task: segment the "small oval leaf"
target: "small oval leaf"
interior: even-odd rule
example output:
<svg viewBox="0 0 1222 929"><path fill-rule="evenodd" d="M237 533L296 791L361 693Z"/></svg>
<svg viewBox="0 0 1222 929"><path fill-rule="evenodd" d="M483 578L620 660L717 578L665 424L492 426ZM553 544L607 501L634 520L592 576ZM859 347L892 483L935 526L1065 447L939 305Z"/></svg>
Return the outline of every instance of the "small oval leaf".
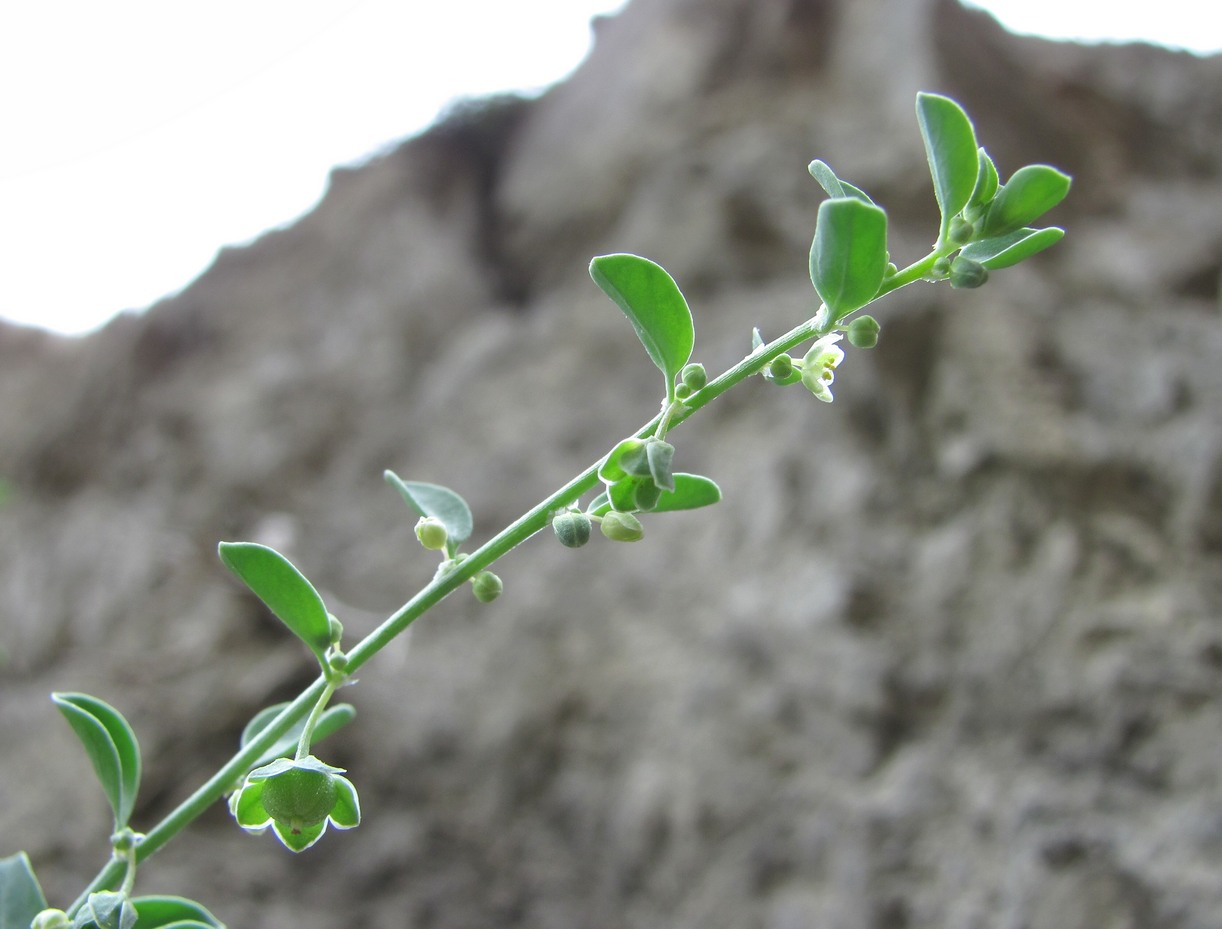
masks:
<svg viewBox="0 0 1222 929"><path fill-rule="evenodd" d="M38 914L47 907L47 902L34 873L26 852L19 852L0 860L0 929L29 929L31 923Z"/></svg>
<svg viewBox="0 0 1222 929"><path fill-rule="evenodd" d="M671 276L659 265L642 257L630 254L613 254L594 258L590 265L590 274L595 283L618 305L632 324L651 359L667 378L668 398L673 396L673 380L690 358L694 343L694 324L688 304Z"/></svg>
<svg viewBox="0 0 1222 929"><path fill-rule="evenodd" d="M446 487L429 483L404 481L388 469L384 474L384 479L395 488L412 509L420 516L434 517L440 520L446 528L448 538L447 549L452 558L459 546L471 536L473 529L473 518L469 506L460 495Z"/></svg>
<svg viewBox="0 0 1222 929"><path fill-rule="evenodd" d="M887 216L881 208L852 197L828 199L819 206L816 231L810 254L810 273L812 282L834 322L866 304L877 294L887 267Z"/></svg>
<svg viewBox="0 0 1222 929"><path fill-rule="evenodd" d="M132 902L139 914L133 929L185 929L199 927L206 929L224 929L224 924L199 903L180 897L168 895L135 897Z"/></svg>
<svg viewBox="0 0 1222 929"><path fill-rule="evenodd" d="M54 693L52 699L69 723L84 746L113 811L116 831L127 826L135 801L141 778L141 761L139 747L131 727L118 711L99 699L78 693Z"/></svg>
<svg viewBox="0 0 1222 929"><path fill-rule="evenodd" d="M943 234L948 227L950 219L967 205L975 188L979 169L978 145L970 119L956 102L947 97L926 93L918 93L916 106L918 120L928 159L936 197L943 219L942 226Z"/></svg>
<svg viewBox="0 0 1222 929"><path fill-rule="evenodd" d="M270 547L250 542L221 542L218 548L220 558L281 621L308 646L321 661L330 643L330 621L323 601L313 586L289 560Z"/></svg>
<svg viewBox="0 0 1222 929"><path fill-rule="evenodd" d="M356 714L355 708L350 704L342 703L328 707L320 717L313 733L312 744L316 744L354 719ZM307 716L303 716L249 767L254 768L259 767L275 759L289 755L295 751ZM289 703L279 703L263 709L248 722L240 738L240 746L244 747L255 738L287 707Z"/></svg>
<svg viewBox="0 0 1222 929"><path fill-rule="evenodd" d="M999 190L986 212L981 229L981 236L987 238L1001 236L1026 226L1062 201L1071 187L1071 177L1047 165L1028 165L1016 171Z"/></svg>
<svg viewBox="0 0 1222 929"><path fill-rule="evenodd" d="M996 270L1012 266L1058 242L1064 235L1064 230L1058 227L1049 227L1041 229L1023 228L1002 236L976 241L963 248L960 254L979 263L989 270Z"/></svg>

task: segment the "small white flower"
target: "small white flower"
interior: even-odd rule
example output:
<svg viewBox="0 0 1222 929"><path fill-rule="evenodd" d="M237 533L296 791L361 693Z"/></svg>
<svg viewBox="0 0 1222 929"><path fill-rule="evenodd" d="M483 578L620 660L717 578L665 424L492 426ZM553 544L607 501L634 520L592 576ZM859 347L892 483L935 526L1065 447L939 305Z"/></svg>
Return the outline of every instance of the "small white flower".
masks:
<svg viewBox="0 0 1222 929"><path fill-rule="evenodd" d="M830 386L834 381L835 369L844 358L844 351L835 344L843 337L840 333L832 333L824 336L813 343L801 362L802 374L802 382L816 398L824 402L833 402L833 397Z"/></svg>

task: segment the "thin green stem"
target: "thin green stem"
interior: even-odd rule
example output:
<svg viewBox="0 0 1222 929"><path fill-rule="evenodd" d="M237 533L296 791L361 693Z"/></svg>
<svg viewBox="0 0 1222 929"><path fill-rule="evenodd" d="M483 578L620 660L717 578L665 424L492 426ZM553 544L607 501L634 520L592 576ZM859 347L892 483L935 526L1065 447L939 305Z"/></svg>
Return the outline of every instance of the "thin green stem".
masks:
<svg viewBox="0 0 1222 929"><path fill-rule="evenodd" d="M353 674L422 615L479 572L547 526L554 512L571 506L598 484L597 472L604 459L599 459L466 557L450 571L442 572L348 652L347 674ZM311 721L316 722L336 685L321 675L264 729L144 837L136 849L135 861L145 860L225 794L234 789L271 746L312 708ZM775 340L759 348L680 403L674 402L634 433L638 439L654 435L666 417L666 429L673 429L741 381L762 371L770 361L809 340L823 336L835 328L834 324L819 324L812 317ZM92 892L114 886L121 876L123 862L114 858L98 874L68 912L75 913ZM925 277L938 256L933 254L896 274L885 283L878 296ZM308 722L306 732L313 731Z"/></svg>
<svg viewBox="0 0 1222 929"><path fill-rule="evenodd" d="M337 684L335 680L328 680L327 684L314 706L302 729L294 759L299 761L309 755L314 731L336 688Z"/></svg>

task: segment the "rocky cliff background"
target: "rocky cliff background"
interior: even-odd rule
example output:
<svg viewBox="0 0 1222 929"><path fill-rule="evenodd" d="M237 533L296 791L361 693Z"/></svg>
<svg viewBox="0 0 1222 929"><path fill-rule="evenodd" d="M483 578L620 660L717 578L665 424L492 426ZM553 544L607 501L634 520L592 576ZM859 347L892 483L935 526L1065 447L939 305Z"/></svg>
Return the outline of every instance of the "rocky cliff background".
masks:
<svg viewBox="0 0 1222 929"><path fill-rule="evenodd" d="M139 890L197 896L235 927L766 927L770 929L1215 929L1222 916L1222 590L1222 62L1143 47L1084 48L1013 37L949 0L635 0L618 18L597 22L597 47L576 75L538 100L478 102L362 168L337 171L320 207L292 226L230 251L179 296L80 341L0 328L0 470L9 492L0 512L0 852L28 849L49 895L63 906L102 863L108 820L84 758L46 696L54 689L87 690L119 706L136 725L148 765L136 825L153 823L228 756L253 709L290 695L311 677L309 661L215 559L218 539L251 539L279 546L313 579L354 637L368 631L433 571L382 471L451 484L471 501L482 540L654 413L658 379L625 321L585 275L592 254L633 250L663 263L682 285L697 316L697 358L718 371L748 350L751 326L775 335L815 309L804 262L821 193L804 166L820 156L889 207L900 262L923 255L936 216L912 105L917 89L962 100L1003 172L1044 160L1076 175L1070 199L1050 218L1071 230L1063 244L972 292L914 286L880 303L882 344L845 360L832 406L754 381L674 433L681 467L714 475L727 499L716 509L649 520L643 544L567 550L541 536L500 564L507 591L491 608L455 595L347 691L360 716L326 751L360 787L366 822L298 857L238 831L220 807L142 868Z"/></svg>

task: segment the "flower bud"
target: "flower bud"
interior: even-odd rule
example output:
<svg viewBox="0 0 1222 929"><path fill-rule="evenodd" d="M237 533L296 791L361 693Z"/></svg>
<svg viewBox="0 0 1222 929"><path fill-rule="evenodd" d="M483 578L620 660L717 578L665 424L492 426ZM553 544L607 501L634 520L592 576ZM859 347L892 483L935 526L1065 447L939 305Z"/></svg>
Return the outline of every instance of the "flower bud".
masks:
<svg viewBox="0 0 1222 929"><path fill-rule="evenodd" d="M30 929L71 929L73 921L63 910L53 909L45 909L37 914L30 925Z"/></svg>
<svg viewBox="0 0 1222 929"><path fill-rule="evenodd" d="M944 256L937 259L932 265L930 275L932 279L939 280L945 279L950 271L951 263L948 257Z"/></svg>
<svg viewBox="0 0 1222 929"><path fill-rule="evenodd" d="M848 328L847 333L848 341L855 347L861 349L868 349L874 347L877 343L880 330L880 326L876 319L868 315L862 315L853 319Z"/></svg>
<svg viewBox="0 0 1222 929"><path fill-rule="evenodd" d="M977 261L958 255L951 264L949 277L952 287L959 289L972 289L982 286L988 279L988 270Z"/></svg>
<svg viewBox="0 0 1222 929"><path fill-rule="evenodd" d="M643 536L643 528L637 518L631 514L616 511L612 511L603 516L600 528L605 537L613 541L629 542L640 540Z"/></svg>
<svg viewBox="0 0 1222 929"><path fill-rule="evenodd" d="M482 603L490 603L499 597L503 589L503 584L500 578L492 572L486 571L480 571L471 580L474 596Z"/></svg>
<svg viewBox="0 0 1222 929"><path fill-rule="evenodd" d="M578 548L585 545L589 540L591 532L591 522L589 518L581 513L569 511L557 515L552 522L552 527L557 538L564 546L571 548Z"/></svg>
<svg viewBox="0 0 1222 929"><path fill-rule="evenodd" d="M420 517L415 527L417 537L423 547L429 550L444 550L448 542L448 533L445 526L439 518L432 516Z"/></svg>
<svg viewBox="0 0 1222 929"><path fill-rule="evenodd" d="M798 382L802 373L795 368L792 357L787 354L781 354L771 361L764 372L764 378L779 386L786 386Z"/></svg>
<svg viewBox="0 0 1222 929"><path fill-rule="evenodd" d="M676 399L683 401L690 397L694 392L689 386L683 383L676 384L675 393Z"/></svg>
<svg viewBox="0 0 1222 929"><path fill-rule="evenodd" d="M680 371L680 379L681 383L687 386L693 392L701 389L707 384L707 373L703 364L697 363L689 363Z"/></svg>
<svg viewBox="0 0 1222 929"><path fill-rule="evenodd" d="M956 216L951 219L948 232L948 240L953 244L957 246L963 246L970 242L975 234L975 229L972 223L968 221L961 216Z"/></svg>

